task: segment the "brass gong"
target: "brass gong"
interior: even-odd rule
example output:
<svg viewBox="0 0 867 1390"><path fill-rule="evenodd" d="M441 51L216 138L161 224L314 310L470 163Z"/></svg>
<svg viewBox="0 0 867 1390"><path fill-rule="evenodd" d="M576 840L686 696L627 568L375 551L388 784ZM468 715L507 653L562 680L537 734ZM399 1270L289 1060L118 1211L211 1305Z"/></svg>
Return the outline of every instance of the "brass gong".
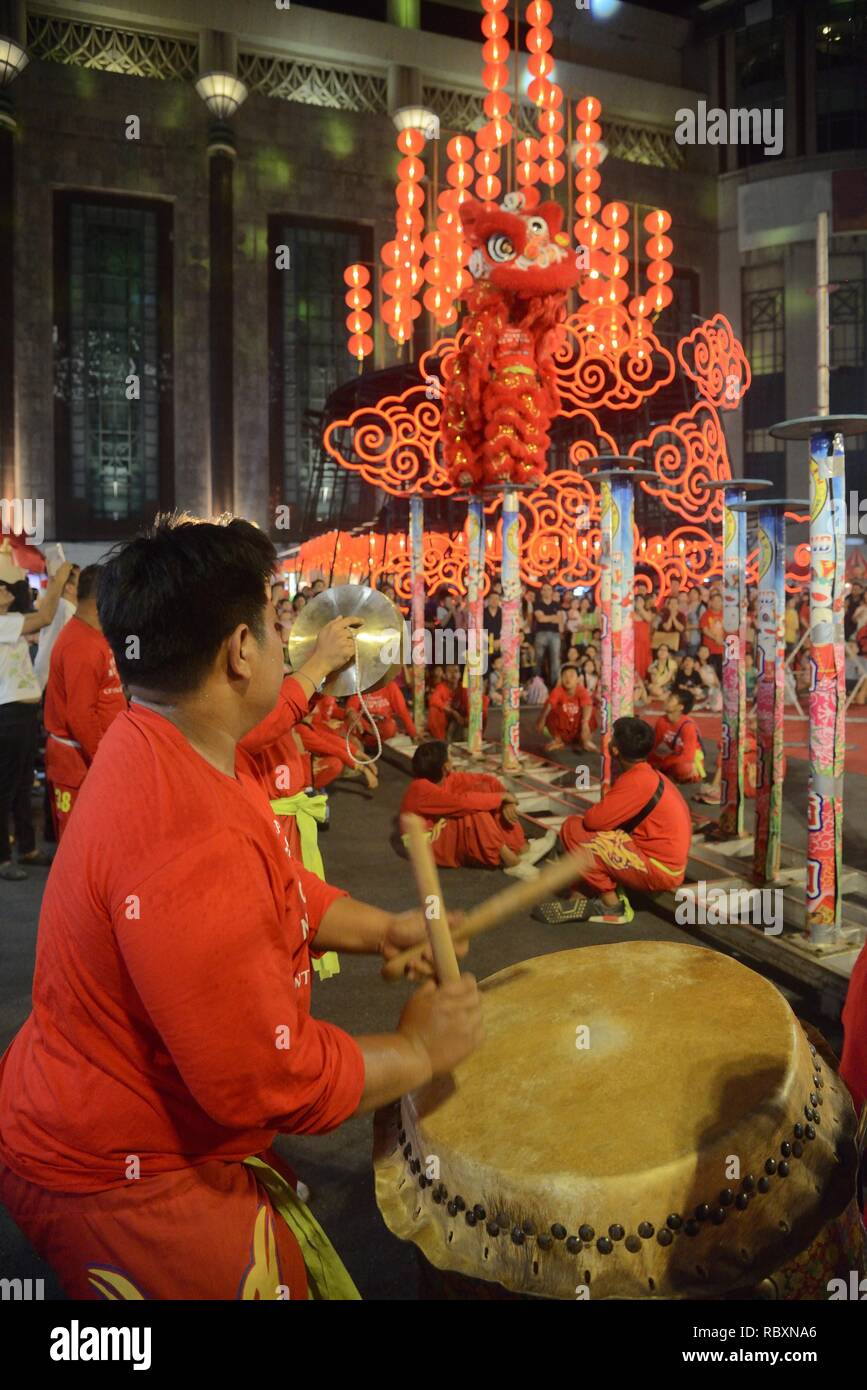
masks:
<svg viewBox="0 0 867 1390"><path fill-rule="evenodd" d="M347 617L360 620L356 635L357 668L355 658L329 677L323 687L324 692L339 698L386 685L400 670L404 628L403 616L393 603L381 593L369 587L356 584L343 584L327 589L308 602L294 622L288 640L289 661L293 670L298 670L311 655L321 629L334 618Z"/></svg>

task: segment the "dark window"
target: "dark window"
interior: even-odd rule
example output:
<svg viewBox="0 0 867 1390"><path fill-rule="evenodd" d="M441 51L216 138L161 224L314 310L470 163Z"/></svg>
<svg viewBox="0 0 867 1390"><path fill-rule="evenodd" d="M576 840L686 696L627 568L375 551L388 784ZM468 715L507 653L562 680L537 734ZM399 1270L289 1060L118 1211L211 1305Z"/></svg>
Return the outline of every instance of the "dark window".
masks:
<svg viewBox="0 0 867 1390"><path fill-rule="evenodd" d="M867 66L867 0L821 0L816 9L816 91L817 147L820 153L838 150L867 147L867 84L864 79Z"/></svg>
<svg viewBox="0 0 867 1390"><path fill-rule="evenodd" d="M341 511L348 491L359 487L359 480L332 462L320 447L324 406L332 390L357 373L357 365L347 350L344 269L353 262L372 263L373 238L371 229L355 224L285 216L270 218L271 313L270 332L271 364L270 396L271 486L273 505L289 505L292 538L320 529L335 516L336 491ZM277 269L277 246L288 247L288 269Z"/></svg>
<svg viewBox="0 0 867 1390"><path fill-rule="evenodd" d="M735 107L739 109L776 110L784 109L786 93L783 24L782 17L778 16L765 22L751 25L736 33L735 80L736 94ZM766 158L763 139L738 145L737 154L738 168L761 162Z"/></svg>
<svg viewBox="0 0 867 1390"><path fill-rule="evenodd" d="M761 288L750 288L751 281L760 280L766 284L782 273L782 267L762 266L745 270L743 302L744 347L751 369L752 381L744 400L744 474L748 477L766 477L780 486L785 487L785 445L768 434L769 427L785 419L785 331L783 287L771 284Z"/></svg>
<svg viewBox="0 0 867 1390"><path fill-rule="evenodd" d="M865 336L865 287L863 254L843 254L830 259L830 279L834 288L829 297L830 345L830 407L833 414L863 414L867 398L867 340ZM867 449L861 436L846 441L846 480L848 489L863 493L867 484Z"/></svg>
<svg viewBox="0 0 867 1390"><path fill-rule="evenodd" d="M171 209L168 203L59 192L55 205L55 369L57 514L68 538L111 538L128 532L173 502Z"/></svg>

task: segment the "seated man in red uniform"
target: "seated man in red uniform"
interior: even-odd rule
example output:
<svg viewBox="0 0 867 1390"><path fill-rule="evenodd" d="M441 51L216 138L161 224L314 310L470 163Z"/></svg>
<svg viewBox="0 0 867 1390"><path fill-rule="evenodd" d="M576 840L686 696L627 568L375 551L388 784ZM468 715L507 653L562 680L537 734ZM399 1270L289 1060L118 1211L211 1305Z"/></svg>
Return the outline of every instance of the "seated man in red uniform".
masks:
<svg viewBox="0 0 867 1390"><path fill-rule="evenodd" d="M592 852L597 867L581 876L579 894L569 902L552 901L533 910L532 917L553 924L593 921L622 926L633 920L634 913L623 889L632 888L652 893L678 887L684 879L692 832L690 812L682 796L666 776L650 766L648 758L653 742L653 731L644 720L623 716L612 725L611 755L619 760L622 771L609 792L582 816L568 817L559 831L564 849L569 853L582 846Z"/></svg>
<svg viewBox="0 0 867 1390"><path fill-rule="evenodd" d="M481 1040L481 1013L474 979L414 993L393 1032L355 1037L310 1014L311 954L334 950L385 955L426 938L422 913L393 914L350 899L295 861L239 743L275 710L284 676L281 633L269 590L277 555L264 533L243 520L208 523L168 517L121 549L105 566L99 597L100 621L133 702L106 733L57 853L43 897L31 1013L0 1062L0 1199L73 1299L307 1299L309 1286L320 1296L358 1297L353 1285L271 1145L279 1132L322 1134L452 1070ZM293 679L295 712L303 715L315 688L353 655L352 621L341 617L324 627L312 656ZM138 655L130 655L128 634L139 637ZM301 1246L313 1252L308 1276Z"/></svg>
<svg viewBox="0 0 867 1390"><path fill-rule="evenodd" d="M556 839L553 831L528 843L518 817L517 802L496 777L487 774L459 773L452 770L447 744L441 740L422 743L414 752L412 767L412 780L402 800L400 814L414 813L424 820L430 834L435 861L442 867L480 866L493 868L502 867L513 877L536 877L535 864L551 849Z"/></svg>
<svg viewBox="0 0 867 1390"><path fill-rule="evenodd" d="M538 720L536 732L543 733L546 727L552 739L546 745L546 751L558 750L577 741L583 750L596 751L596 747L591 738L591 724L593 713L593 699L585 685L579 681L577 669L570 665L564 665L561 669L559 682L551 692Z"/></svg>
<svg viewBox="0 0 867 1390"><path fill-rule="evenodd" d="M675 687L667 698L665 705L666 713L657 720L654 732L654 745L648 761L652 767L662 771L672 780L682 783L703 782L705 775L703 751L697 727L690 715L694 701L692 693L682 687Z"/></svg>
<svg viewBox="0 0 867 1390"><path fill-rule="evenodd" d="M76 612L57 637L52 650L45 694L44 721L47 734L45 757L47 779L51 788L51 804L56 836L60 840L83 782L101 741L112 722L127 706L113 655L101 629L97 605L97 595L101 566L93 565L82 569L79 576Z"/></svg>
<svg viewBox="0 0 867 1390"><path fill-rule="evenodd" d="M396 681L392 680L380 689L364 693L364 701L370 716L364 713L359 695L353 695L347 700L350 728L360 727L366 746L375 748L375 740L369 728L369 716L375 721L382 741L395 737L398 731L397 720L411 739L417 739L417 731L403 695Z"/></svg>

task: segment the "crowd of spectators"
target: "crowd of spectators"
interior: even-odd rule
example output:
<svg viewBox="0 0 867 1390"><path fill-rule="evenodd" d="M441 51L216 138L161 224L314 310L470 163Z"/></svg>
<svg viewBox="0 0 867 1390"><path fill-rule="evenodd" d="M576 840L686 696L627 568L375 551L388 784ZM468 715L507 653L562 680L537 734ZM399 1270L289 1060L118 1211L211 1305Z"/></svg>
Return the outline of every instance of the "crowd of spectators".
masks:
<svg viewBox="0 0 867 1390"><path fill-rule="evenodd" d="M634 603L635 708L663 703L675 688L688 690L693 696L693 709L715 713L722 709L723 599L720 582L684 585L674 577L664 598L640 577ZM601 671L601 613L591 592L577 595L544 582L538 587L525 586L521 595L519 672L524 703L542 705L557 684L564 664L576 667L580 683L593 695L598 687ZM785 637L792 691L799 697L808 693L810 679L809 592L807 586L786 598ZM855 581L848 588L845 607L845 634L848 657L858 658L852 704L867 704L867 586ZM500 581L493 582L483 607L483 622L487 652L486 693L494 706L503 702L502 640L503 596ZM443 588L426 598L425 625L433 632L458 632L472 627L465 596ZM752 701L758 677L756 590L748 589L746 670L747 700ZM298 612L327 585L322 579L301 587L294 598L277 595L277 605L286 638ZM400 607L407 608L387 578L377 586Z"/></svg>

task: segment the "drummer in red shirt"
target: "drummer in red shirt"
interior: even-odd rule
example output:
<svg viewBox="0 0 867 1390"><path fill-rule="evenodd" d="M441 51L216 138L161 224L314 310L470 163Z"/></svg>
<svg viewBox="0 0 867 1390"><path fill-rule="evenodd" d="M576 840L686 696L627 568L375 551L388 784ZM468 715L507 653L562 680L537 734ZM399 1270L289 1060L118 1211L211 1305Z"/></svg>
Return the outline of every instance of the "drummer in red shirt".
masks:
<svg viewBox="0 0 867 1390"><path fill-rule="evenodd" d="M590 733L593 713L593 702L591 694L579 679L577 669L571 665L564 665L561 669L559 682L551 692L538 720L537 733L543 733L546 727L552 739L546 745L546 751L558 750L577 741L583 750L596 751L596 746L592 741Z"/></svg>
<svg viewBox="0 0 867 1390"><path fill-rule="evenodd" d="M56 838L60 840L83 782L101 741L112 722L127 706L111 649L102 633L97 606L97 593L102 566L94 565L82 569L79 576L76 612L57 637L52 650L45 694L44 719L47 736L45 755L46 775L52 791L51 802Z"/></svg>
<svg viewBox="0 0 867 1390"><path fill-rule="evenodd" d="M473 977L412 995L394 1032L356 1037L310 1014L311 954L331 950L384 955L427 938L421 912L393 914L356 901L303 868L288 852L283 833L237 745L274 709L284 676L281 634L269 587L277 556L264 533L243 520L206 523L183 516L163 518L106 563L98 599L101 623L133 702L105 736L58 851L43 897L31 1013L0 1062L0 1199L72 1299L307 1299L309 1283L301 1248L313 1251L309 1278L318 1297L354 1298L358 1293L271 1145L278 1132L320 1134L449 1072L481 1039L481 1012ZM355 648L351 620L340 618L325 626L312 655L293 680L299 713L328 674L346 663ZM129 633L141 638L137 660L127 650Z"/></svg>
<svg viewBox="0 0 867 1390"><path fill-rule="evenodd" d="M682 783L702 782L705 777L704 757L697 726L690 716L693 705L693 694L683 687L675 687L667 698L665 705L666 713L657 720L654 732L654 744L648 760L651 766L662 771L674 781Z"/></svg>
<svg viewBox="0 0 867 1390"><path fill-rule="evenodd" d="M556 925L569 922L599 921L610 925L626 925L634 919L634 911L623 889L630 888L651 893L678 887L684 880L692 833L691 819L688 807L676 787L647 761L653 742L653 731L645 721L629 716L614 721L610 751L623 769L609 792L582 816L567 817L560 830L561 843L568 853L585 846L593 854L597 867L584 873L578 886L582 890L569 902L554 901L540 905L531 913L534 918Z"/></svg>

